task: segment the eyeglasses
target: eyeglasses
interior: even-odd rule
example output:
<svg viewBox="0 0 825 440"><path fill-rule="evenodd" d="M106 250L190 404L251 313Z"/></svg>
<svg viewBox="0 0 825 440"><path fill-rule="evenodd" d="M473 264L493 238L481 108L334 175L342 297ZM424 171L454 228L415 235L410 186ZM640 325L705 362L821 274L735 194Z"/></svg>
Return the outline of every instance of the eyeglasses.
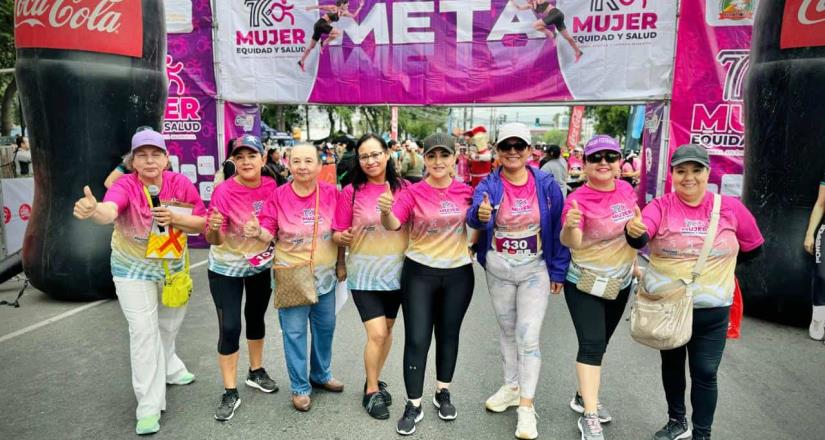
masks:
<svg viewBox="0 0 825 440"><path fill-rule="evenodd" d="M522 142L516 142L512 143L505 143L497 145L498 150L504 152L509 151L514 149L518 152L523 152L529 147L526 143Z"/></svg>
<svg viewBox="0 0 825 440"><path fill-rule="evenodd" d="M621 153L616 152L612 151L600 151L586 156L586 161L589 163L597 164L604 160L608 163L614 163L618 161L621 157Z"/></svg>
<svg viewBox="0 0 825 440"><path fill-rule="evenodd" d="M358 156L359 161L365 163L369 162L370 159L374 160L372 161L377 161L384 154L382 150L381 152L375 152Z"/></svg>

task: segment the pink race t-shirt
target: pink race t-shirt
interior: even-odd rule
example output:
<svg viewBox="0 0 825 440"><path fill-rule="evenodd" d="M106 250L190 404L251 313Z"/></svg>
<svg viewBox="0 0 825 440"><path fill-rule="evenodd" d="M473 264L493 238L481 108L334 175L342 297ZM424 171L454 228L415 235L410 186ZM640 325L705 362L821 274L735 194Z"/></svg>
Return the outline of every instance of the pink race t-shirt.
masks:
<svg viewBox="0 0 825 440"><path fill-rule="evenodd" d="M495 215L494 237L492 241L493 251L513 265L523 265L537 260L542 255L540 235L540 212L535 181L533 173L528 173L528 181L521 185L516 185L503 178L503 196Z"/></svg>
<svg viewBox="0 0 825 440"><path fill-rule="evenodd" d="M623 173L631 173L636 171L640 169L640 158L634 158L630 161L626 161L622 164L621 171Z"/></svg>
<svg viewBox="0 0 825 440"><path fill-rule="evenodd" d="M115 222L111 243L112 253L110 262L113 277L153 281L163 280L166 276L161 259L145 259L149 233L153 220L143 183L139 179L137 173L129 173L117 180L104 196L103 202L112 202L117 206L118 216ZM161 205L172 205L193 207L192 215L205 216L206 210L194 185L184 175L168 171L163 171L159 197ZM183 269L184 263L182 259L178 261L167 261L170 272L177 272Z"/></svg>
<svg viewBox="0 0 825 440"><path fill-rule="evenodd" d="M567 197L562 215L563 225L574 200L578 203L579 208L582 212L582 241L580 249L571 249L571 264L567 273L567 280L576 284L583 268L593 271L602 276L623 279L623 287L628 286L632 279L632 268L638 252L628 245L624 233L625 224L634 217L634 210L637 205L637 197L631 185L621 180L616 180L614 191L601 191L584 184Z"/></svg>
<svg viewBox="0 0 825 440"><path fill-rule="evenodd" d="M575 170L579 171L583 170L583 166L584 166L583 160L572 155L567 159L568 165L568 171L572 171Z"/></svg>
<svg viewBox="0 0 825 440"><path fill-rule="evenodd" d="M707 192L700 206L692 207L681 201L676 193L669 193L652 201L643 211L643 220L650 236L650 263L644 278L646 288L653 293L659 288L679 279L689 280L693 269L703 246L707 233L713 202L713 193ZM739 250L750 251L763 244L764 240L753 216L737 198L722 196L719 224L712 248L703 271L693 285L694 307L699 308L721 307L731 305L733 300L734 280L734 271Z"/></svg>
<svg viewBox="0 0 825 440"><path fill-rule="evenodd" d="M448 188L436 189L423 180L410 186L399 194L393 207L393 213L402 224L409 223L410 229L410 240L406 253L407 257L421 264L435 268L457 268L471 263L468 250L467 230L465 224L466 213L471 204L473 189L466 184L453 180Z"/></svg>
<svg viewBox="0 0 825 440"><path fill-rule="evenodd" d="M276 189L265 205L259 220L261 227L276 237L275 255L272 265L293 265L310 261L313 230L315 217L315 191L304 197L297 195L291 183ZM332 240L332 221L338 197L337 187L324 182L319 182L320 193L319 204L319 215L314 262L316 286L319 295L331 292L335 286L336 280L335 267L337 259L337 246Z"/></svg>
<svg viewBox="0 0 825 440"><path fill-rule="evenodd" d="M404 256L409 240L408 229L406 225L397 231L388 231L382 226L377 200L386 189L385 185L366 183L355 192L351 184L342 189L333 224L333 230L342 231L352 227L353 239L347 258L347 279L348 287L353 290L388 291L400 289L400 279Z"/></svg>
<svg viewBox="0 0 825 440"><path fill-rule="evenodd" d="M271 196L277 185L273 179L263 176L260 185L254 189L238 183L234 177L227 180L217 186L212 195L208 216L216 209L224 218L224 224L221 230L224 235L224 242L219 246L211 246L209 256L209 270L222 275L233 277L245 277L259 273L270 268L269 264L256 267L250 264L246 256L250 256L263 252L269 244L255 238L244 238L243 233L243 227L254 215L259 217L265 203Z"/></svg>

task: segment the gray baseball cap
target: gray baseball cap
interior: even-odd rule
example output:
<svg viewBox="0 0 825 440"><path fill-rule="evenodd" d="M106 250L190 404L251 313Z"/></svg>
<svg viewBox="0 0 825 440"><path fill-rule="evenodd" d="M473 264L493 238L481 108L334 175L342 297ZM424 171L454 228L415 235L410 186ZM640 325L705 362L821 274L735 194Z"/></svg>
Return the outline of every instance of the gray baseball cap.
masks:
<svg viewBox="0 0 825 440"><path fill-rule="evenodd" d="M688 162L696 162L706 167L710 168L710 163L709 156L705 148L695 144L686 144L679 147L672 155L670 165L673 167Z"/></svg>
<svg viewBox="0 0 825 440"><path fill-rule="evenodd" d="M441 148L447 151L451 154L455 154L454 146L456 141L454 137L445 133L435 133L423 139L422 143L424 147L423 154L427 154L435 148Z"/></svg>

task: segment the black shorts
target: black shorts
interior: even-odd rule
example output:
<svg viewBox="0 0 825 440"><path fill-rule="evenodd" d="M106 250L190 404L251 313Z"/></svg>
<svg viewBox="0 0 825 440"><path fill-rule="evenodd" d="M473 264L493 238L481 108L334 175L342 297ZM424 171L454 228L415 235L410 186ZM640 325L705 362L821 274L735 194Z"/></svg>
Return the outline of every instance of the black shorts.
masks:
<svg viewBox="0 0 825 440"><path fill-rule="evenodd" d="M401 303L401 295L400 290L388 291L373 291L353 290L352 293L353 300L357 308L362 321L365 322L382 316L388 319L396 319Z"/></svg>
<svg viewBox="0 0 825 440"><path fill-rule="evenodd" d="M312 40L319 41L322 35L331 33L334 27L325 19L321 18L314 24L313 31Z"/></svg>
<svg viewBox="0 0 825 440"><path fill-rule="evenodd" d="M567 29L564 22L564 14L558 8L554 8L542 20L545 25L555 25L557 31L561 32Z"/></svg>

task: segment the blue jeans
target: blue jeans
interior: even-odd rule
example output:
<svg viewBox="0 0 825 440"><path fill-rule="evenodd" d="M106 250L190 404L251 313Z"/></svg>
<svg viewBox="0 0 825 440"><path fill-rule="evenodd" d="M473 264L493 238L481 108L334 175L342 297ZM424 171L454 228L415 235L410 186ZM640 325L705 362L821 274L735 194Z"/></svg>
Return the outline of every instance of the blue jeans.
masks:
<svg viewBox="0 0 825 440"><path fill-rule="evenodd" d="M330 370L331 364L333 336L336 322L335 307L335 296L334 291L320 295L318 303L313 305L279 309L279 320L282 332L285 356L292 393L296 395L309 395L311 391L310 380L322 384L327 382L333 378ZM312 334L310 356L310 364L309 375L307 375L307 320L309 320L309 328Z"/></svg>

